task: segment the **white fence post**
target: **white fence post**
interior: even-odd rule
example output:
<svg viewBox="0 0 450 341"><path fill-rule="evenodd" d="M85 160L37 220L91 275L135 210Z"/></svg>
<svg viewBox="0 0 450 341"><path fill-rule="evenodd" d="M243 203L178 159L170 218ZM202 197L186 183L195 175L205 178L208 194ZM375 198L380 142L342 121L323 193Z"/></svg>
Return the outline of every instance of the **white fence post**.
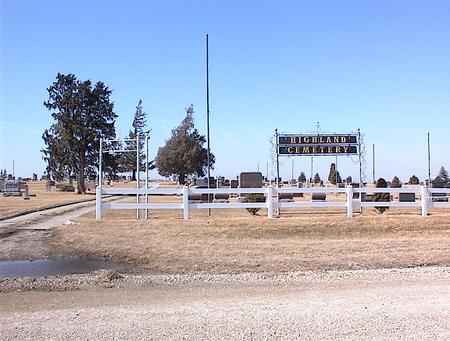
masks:
<svg viewBox="0 0 450 341"><path fill-rule="evenodd" d="M272 202L274 212L278 218L280 216L280 212L279 201L278 189L277 187L273 187L273 198L274 200Z"/></svg>
<svg viewBox="0 0 450 341"><path fill-rule="evenodd" d="M348 218L352 218L353 214L353 189L351 185L348 185L346 189L346 200L347 216Z"/></svg>
<svg viewBox="0 0 450 341"><path fill-rule="evenodd" d="M428 194L428 190L426 186L421 186L421 209L422 217L426 217L428 214L428 200L429 202Z"/></svg>
<svg viewBox="0 0 450 341"><path fill-rule="evenodd" d="M101 221L102 217L102 188L100 185L96 187L96 221Z"/></svg>
<svg viewBox="0 0 450 341"><path fill-rule="evenodd" d="M266 199L268 214L268 218L273 218L273 189L271 185L268 186L270 187L267 187Z"/></svg>
<svg viewBox="0 0 450 341"><path fill-rule="evenodd" d="M183 205L183 216L185 220L189 219L189 189L186 185L183 189L182 193Z"/></svg>

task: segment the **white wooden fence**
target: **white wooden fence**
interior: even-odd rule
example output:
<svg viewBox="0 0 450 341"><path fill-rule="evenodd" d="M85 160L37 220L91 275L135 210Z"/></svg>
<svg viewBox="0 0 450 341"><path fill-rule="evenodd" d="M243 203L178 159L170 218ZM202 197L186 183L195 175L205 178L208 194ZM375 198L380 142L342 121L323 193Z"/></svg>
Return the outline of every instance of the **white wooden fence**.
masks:
<svg viewBox="0 0 450 341"><path fill-rule="evenodd" d="M273 218L281 208L319 208L328 207L345 209L348 218L353 217L353 212L365 207L386 207L409 208L420 208L422 216L427 216L429 208L450 208L450 202L436 202L431 199L431 193L438 193L447 197L450 193L450 189L430 188L423 186L417 186L405 188L374 188L370 187L356 188L349 186L345 188L326 188L322 187L302 188L284 187L276 188L270 186L263 188L220 188L206 189L184 187L180 188L114 188L96 187L96 219L101 221L104 209L133 209L137 210L174 209L182 210L184 219L189 219L191 209L199 209L218 208L222 209L233 208L266 208L268 217ZM146 197L153 195L169 195L182 197L181 203L140 203L138 199L136 203L102 202L102 195L133 195ZM211 195L224 194L264 194L265 202L214 202L197 202L189 200L189 196L201 194ZM296 194L294 193L312 194L345 193L345 201L330 201L326 200L320 201L286 201L278 198L280 194ZM402 193L414 193L414 198L418 197L421 200L410 202L388 201L384 202L366 201L361 201L361 193L371 194L376 193L387 193L391 194ZM360 193L359 199L353 199L353 193Z"/></svg>

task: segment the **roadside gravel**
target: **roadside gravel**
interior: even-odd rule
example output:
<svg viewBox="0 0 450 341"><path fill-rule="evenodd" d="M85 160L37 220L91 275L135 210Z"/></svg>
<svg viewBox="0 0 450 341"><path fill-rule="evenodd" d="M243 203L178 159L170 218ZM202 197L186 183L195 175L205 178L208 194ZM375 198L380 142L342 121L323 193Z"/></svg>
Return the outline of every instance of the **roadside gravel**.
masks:
<svg viewBox="0 0 450 341"><path fill-rule="evenodd" d="M105 289L91 283L82 290L51 292L36 291L0 293L0 340L270 340L450 340L450 268L430 267L426 268L346 271L342 272L335 271L312 273L213 275L204 274L174 275L127 275L121 276L104 272L89 276L67 276L58 280L88 282L87 278L99 280L103 283L112 283L111 288ZM39 284L49 279L37 279Z"/></svg>
<svg viewBox="0 0 450 341"><path fill-rule="evenodd" d="M258 273L223 274L198 273L180 274L129 274L108 270L101 270L86 274L81 274L33 278L29 277L0 279L0 292L25 291L35 290L48 291L65 291L85 289L91 289L97 287L133 289L137 288L160 287L205 286L212 285L231 286L254 285L289 286L295 284L326 283L338 283L343 280L364 281L379 281L392 280L413 281L427 276L434 280L443 280L450 279L450 267L415 267L417 268L395 269L361 270L337 271L318 271L275 273L262 272Z"/></svg>

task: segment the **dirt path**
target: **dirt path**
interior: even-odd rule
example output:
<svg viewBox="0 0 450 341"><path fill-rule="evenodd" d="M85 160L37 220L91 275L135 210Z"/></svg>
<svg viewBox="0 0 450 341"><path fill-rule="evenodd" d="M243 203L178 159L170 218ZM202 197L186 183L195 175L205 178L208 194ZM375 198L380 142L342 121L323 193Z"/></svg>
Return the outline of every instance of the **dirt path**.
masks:
<svg viewBox="0 0 450 341"><path fill-rule="evenodd" d="M52 229L56 226L64 224L77 224L71 220L95 210L95 202L84 202L67 206L50 209L44 211L36 212L3 221L0 221L0 238L1 242L0 253L0 260L25 259L38 259L43 258L49 255L49 249L48 242L52 235Z"/></svg>
<svg viewBox="0 0 450 341"><path fill-rule="evenodd" d="M82 290L73 292L41 292L11 293L0 295L1 340L233 340L261 340L265 339L288 340L450 340L450 270L446 268L422 268L420 269L353 271L323 273L285 274L266 279L249 275L226 275L209 277L210 281L188 280L179 285L158 285L136 288Z"/></svg>

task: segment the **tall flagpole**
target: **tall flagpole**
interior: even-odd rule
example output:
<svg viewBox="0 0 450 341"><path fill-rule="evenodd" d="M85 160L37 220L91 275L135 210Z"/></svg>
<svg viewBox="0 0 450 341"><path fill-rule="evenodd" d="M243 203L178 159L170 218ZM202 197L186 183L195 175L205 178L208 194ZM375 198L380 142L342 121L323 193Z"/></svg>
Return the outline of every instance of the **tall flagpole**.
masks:
<svg viewBox="0 0 450 341"><path fill-rule="evenodd" d="M375 166L375 144L373 144L372 147L372 171L373 183L375 184L376 182L375 177L376 179Z"/></svg>
<svg viewBox="0 0 450 341"><path fill-rule="evenodd" d="M431 159L430 142L430 132L427 133L427 137L428 153L428 183L431 188Z"/></svg>
<svg viewBox="0 0 450 341"><path fill-rule="evenodd" d="M207 176L208 190L210 187L210 127L209 118L210 114L209 107L209 53L208 34L206 34L206 91L207 113ZM208 216L212 215L211 214L211 210L212 209L208 208ZM208 204L210 201L210 195L208 192Z"/></svg>

